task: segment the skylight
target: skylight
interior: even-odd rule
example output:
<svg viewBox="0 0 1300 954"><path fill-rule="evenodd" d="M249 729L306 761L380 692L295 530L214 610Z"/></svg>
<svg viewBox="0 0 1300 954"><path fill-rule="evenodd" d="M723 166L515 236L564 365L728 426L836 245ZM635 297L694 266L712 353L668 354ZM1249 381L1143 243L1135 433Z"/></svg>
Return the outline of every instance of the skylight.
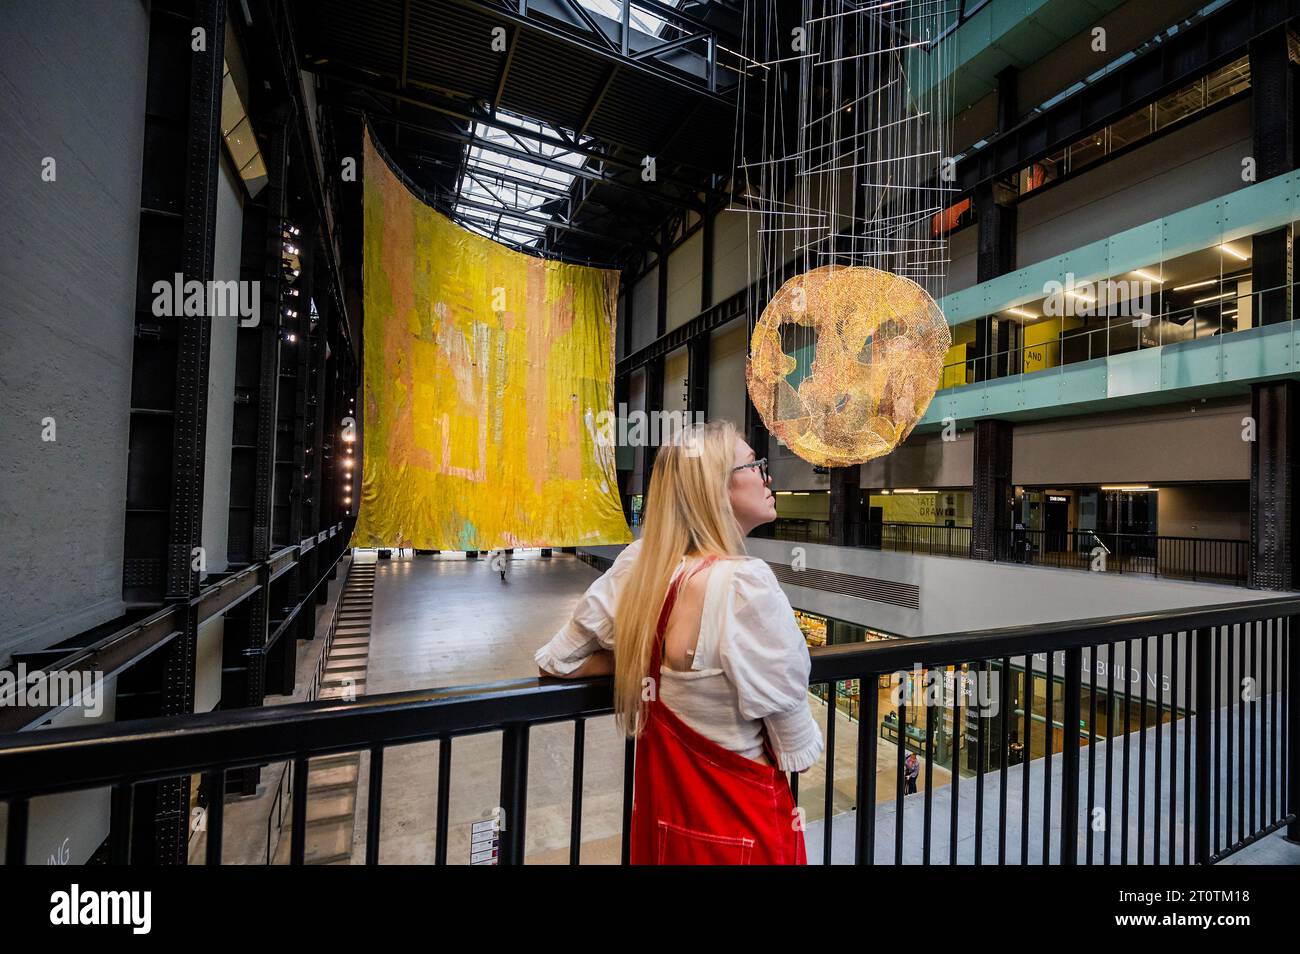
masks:
<svg viewBox="0 0 1300 954"><path fill-rule="evenodd" d="M560 146L542 143L499 127L475 123L474 136L459 184L458 200L455 209L457 219L468 227L485 235L516 245L535 246L552 218L542 207L548 201L565 199L576 175L564 169L582 167L585 158ZM546 124L499 112L496 119L504 126L559 139L555 130Z"/></svg>

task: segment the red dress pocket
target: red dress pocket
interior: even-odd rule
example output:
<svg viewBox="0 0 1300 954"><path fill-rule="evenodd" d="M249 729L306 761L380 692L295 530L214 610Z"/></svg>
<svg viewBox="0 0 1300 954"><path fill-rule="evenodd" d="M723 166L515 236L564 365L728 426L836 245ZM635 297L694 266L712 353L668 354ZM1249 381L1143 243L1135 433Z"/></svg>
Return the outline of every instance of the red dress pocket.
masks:
<svg viewBox="0 0 1300 954"><path fill-rule="evenodd" d="M741 836L726 836L694 830L660 820L657 827L657 865L749 865L755 842L753 838Z"/></svg>

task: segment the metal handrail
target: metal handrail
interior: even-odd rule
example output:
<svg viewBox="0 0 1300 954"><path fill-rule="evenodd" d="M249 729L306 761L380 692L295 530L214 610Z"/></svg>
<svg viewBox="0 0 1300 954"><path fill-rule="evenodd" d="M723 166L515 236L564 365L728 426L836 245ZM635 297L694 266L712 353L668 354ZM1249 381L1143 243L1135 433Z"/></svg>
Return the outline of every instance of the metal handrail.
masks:
<svg viewBox="0 0 1300 954"><path fill-rule="evenodd" d="M1137 861L1141 865L1148 833L1154 837L1153 859L1161 856L1161 733L1169 714L1171 800L1175 795L1175 718L1183 745L1182 855L1184 863L1210 864L1283 826L1300 839L1300 745L1300 660L1290 622L1300 615L1300 596L1289 596L1215 606L816 648L812 653L812 686L858 680L863 687L893 673L924 670L1001 680L997 698L1011 702L1011 667L1023 663L1023 693L1040 672L1045 676L1045 712L1055 721L1054 690L1063 706L1061 735L1042 740L1042 757L1032 757L1031 711L1023 709L1023 737L1006 716L949 736L951 803L949 863L958 862L958 798L963 784L959 755L974 763L976 805L985 795L984 779L996 771L1001 782L996 838L1001 862L1014 821L1008 813L1009 753L1019 738L1016 781L1029 793L1034 762L1043 776L1042 861L1048 863L1054 842L1063 865L1096 858L1092 827L1051 821L1077 818L1096 803L1095 775L1104 770L1106 811L1110 813L1113 751L1122 743L1124 829L1120 863L1128 859L1129 749L1136 742L1139 779ZM304 864L309 758L338 753L368 751L371 800L367 811L366 862L378 864L384 753L389 746L438 740L437 861L446 862L451 741L460 736L502 731L501 807L512 821L501 842L500 862L523 863L528 782L528 732L533 725L574 722L575 773L569 859L580 860L581 764L585 719L612 712L612 680L518 679L483 685L368 696L346 703L330 701L58 729L0 737L0 799L9 803L6 863L19 864L26 859L30 799L43 795L112 785L109 845L114 863L130 862L134 785L202 771L210 791L222 791L228 770L282 759L293 763L291 864ZM1117 648L1131 672L1134 641L1141 647L1139 728L1128 717L1140 687L1124 685L1123 726L1108 728L1103 763L1083 731L1097 720L1097 676L1084 677L1105 652L1108 673ZM857 732L857 805L875 806L879 741L874 731ZM1234 745L1246 759L1243 735L1250 714L1250 752L1258 741L1273 769L1260 786L1231 770ZM877 857L878 822L874 811L855 812L854 855L860 863ZM935 704L926 702L925 859L929 859ZM224 804L217 798L208 808L207 863L221 863ZM894 863L902 863L903 753L908 733L899 731ZM1248 659L1264 680L1262 693L1237 700L1231 686L1234 662L1244 676ZM627 861L634 742L627 742L623 778L623 852ZM1167 657L1172 667L1169 701L1158 692L1148 705L1149 649L1153 642L1157 687ZM1154 802L1145 783L1147 717L1155 706ZM833 858L833 787L827 785L822 859ZM859 724L874 727L880 715L878 692L864 691ZM952 695L953 727L968 725L974 705ZM1027 864L1031 829L1026 800L1020 822L1021 861ZM1177 813L1167 811L1169 862L1176 860ZM828 766L834 761L834 718L826 724ZM897 723L906 726L909 700L898 699ZM1142 817L1151 801L1156 825L1143 829ZM979 864L982 827L976 822L975 859ZM1228 771L1218 763L1221 742L1228 751ZM1112 842L1107 829L1103 845L1108 864ZM1226 809L1226 842L1221 837L1221 812ZM1090 699L1091 717L1083 719L1084 696ZM1239 810L1233 832L1233 785Z"/></svg>

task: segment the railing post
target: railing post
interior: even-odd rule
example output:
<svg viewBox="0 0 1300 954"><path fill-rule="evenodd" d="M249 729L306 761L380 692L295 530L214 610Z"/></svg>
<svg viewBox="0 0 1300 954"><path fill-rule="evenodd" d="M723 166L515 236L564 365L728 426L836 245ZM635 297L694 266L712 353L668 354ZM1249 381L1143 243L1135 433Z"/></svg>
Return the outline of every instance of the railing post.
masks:
<svg viewBox="0 0 1300 954"><path fill-rule="evenodd" d="M524 723L515 723L506 726L503 732L500 798L500 805L503 811L505 827L500 839L499 864L523 864L528 763L528 725Z"/></svg>
<svg viewBox="0 0 1300 954"><path fill-rule="evenodd" d="M1300 655L1296 651L1295 641L1292 636L1292 617L1285 617L1285 646L1287 661L1287 693L1285 702L1288 720L1285 738L1287 743L1286 761L1288 786L1287 810L1292 816L1292 821L1288 824L1286 838L1293 842L1300 842L1300 685Z"/></svg>
<svg viewBox="0 0 1300 954"><path fill-rule="evenodd" d="M1064 724L1063 781L1061 819L1062 832L1060 861L1062 865L1077 865L1078 859L1080 739L1082 677L1082 647L1065 649L1064 698L1063 720ZM1048 717L1048 733L1050 739L1050 711ZM1050 772L1050 756L1045 771Z"/></svg>
<svg viewBox="0 0 1300 954"><path fill-rule="evenodd" d="M1210 797L1212 758L1210 736L1216 701L1212 697L1211 679L1212 651L1209 629L1198 629L1193 632L1195 643L1195 715L1194 824L1193 828L1194 848L1194 864L1205 865L1209 863L1210 853L1211 810Z"/></svg>

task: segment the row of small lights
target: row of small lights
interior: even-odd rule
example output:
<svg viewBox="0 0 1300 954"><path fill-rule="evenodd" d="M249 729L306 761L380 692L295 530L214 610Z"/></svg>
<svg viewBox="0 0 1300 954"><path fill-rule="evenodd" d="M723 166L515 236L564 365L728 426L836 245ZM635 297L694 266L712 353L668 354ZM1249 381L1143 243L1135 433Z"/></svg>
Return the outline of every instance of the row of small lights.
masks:
<svg viewBox="0 0 1300 954"><path fill-rule="evenodd" d="M289 256L300 254L300 248L296 243L300 234L300 228L291 224L287 224L282 231L283 251L282 261L285 274L285 294L284 315L290 318L298 318L297 308L291 307L297 303L287 300L300 298L300 290L291 284L300 276L300 269L294 266ZM346 508L345 515L351 515L352 469L354 464L353 449L350 445L346 451L342 462L346 472L343 502ZM284 340L290 343L296 343L296 333L289 332L284 335ZM355 417L355 398L349 398L349 415ZM344 442L351 445L355 439L350 434L344 436Z"/></svg>
<svg viewBox="0 0 1300 954"><path fill-rule="evenodd" d="M300 249L296 243L301 232L297 226L287 223L282 230L283 246L282 265L285 279L284 292L284 316L295 319L298 315L296 307L291 307L298 303L288 300L300 298L300 290L292 285L300 275L300 269L295 267L289 256L299 254ZM283 337L288 343L296 343L296 333L286 332Z"/></svg>

